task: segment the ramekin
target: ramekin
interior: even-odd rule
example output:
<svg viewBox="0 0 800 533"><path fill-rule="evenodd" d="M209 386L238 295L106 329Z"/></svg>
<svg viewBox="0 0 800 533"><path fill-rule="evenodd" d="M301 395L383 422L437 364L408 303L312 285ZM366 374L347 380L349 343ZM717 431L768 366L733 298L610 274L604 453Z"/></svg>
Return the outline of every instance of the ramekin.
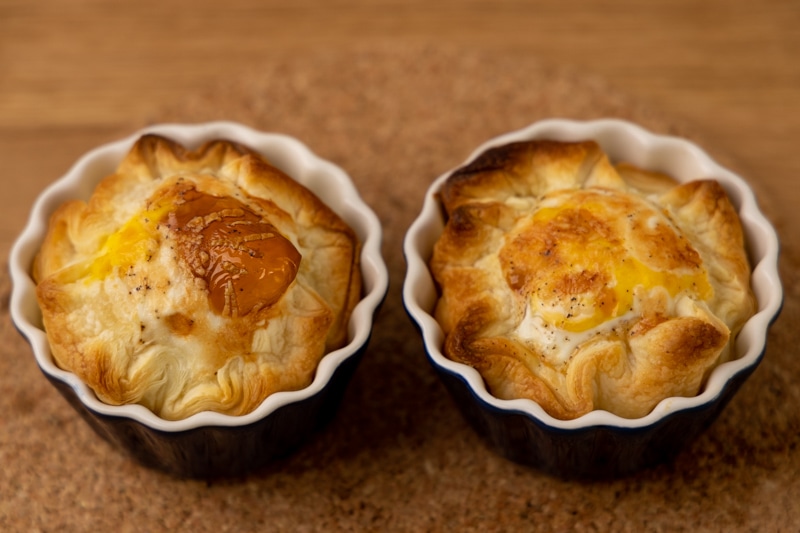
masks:
<svg viewBox="0 0 800 533"><path fill-rule="evenodd" d="M299 140L282 134L261 132L237 123L223 121L198 124L163 124L147 127L123 139L95 148L79 159L67 173L44 190L34 204L27 224L11 250L9 265L13 286L9 309L14 323L29 343L40 370L98 434L142 463L181 477L208 478L239 475L264 466L277 458L291 453L333 418L348 383L365 351L371 335L374 317L384 299L388 285L388 272L381 254L382 229L378 218L360 196L353 182L343 169L317 156ZM72 199L88 199L100 179L112 173L137 139L145 133L161 134L193 149L211 139L225 139L245 144L263 155L274 165L314 192L352 227L363 244L360 261L363 284L362 297L354 309L348 327L349 343L342 348L326 354L320 361L312 383L304 389L272 394L255 410L243 416L231 416L213 412L202 412L182 420L172 421L162 419L141 405L112 406L101 402L89 387L74 374L55 365L45 333L30 272L32 263L45 235L50 214L65 201Z"/></svg>
<svg viewBox="0 0 800 533"><path fill-rule="evenodd" d="M752 269L752 287L757 300L757 311L745 324L735 342L732 360L715 367L702 391L694 397L673 397L662 400L646 417L627 419L599 409L573 420L559 420L549 415L536 403L527 399L501 400L490 394L476 369L447 359L442 352L444 334L432 314L439 295L428 266L434 244L441 235L445 222L437 195L451 171L439 176L428 188L421 211L408 230L404 243L407 271L403 288L403 299L407 312L421 333L428 360L446 386L466 419L495 451L513 460L564 478L606 478L624 475L670 460L710 425L761 361L766 347L768 329L782 308L783 292L778 272L779 242L774 228L760 210L753 192L744 179L717 163L699 147L688 140L652 133L635 124L615 119L584 121L553 119L537 122L525 128L491 139L476 149L463 164L467 164L489 148L517 141L544 139L563 141L596 140L613 162L623 160L643 168L666 173L682 182L702 178L715 178L725 188L741 219Z"/></svg>

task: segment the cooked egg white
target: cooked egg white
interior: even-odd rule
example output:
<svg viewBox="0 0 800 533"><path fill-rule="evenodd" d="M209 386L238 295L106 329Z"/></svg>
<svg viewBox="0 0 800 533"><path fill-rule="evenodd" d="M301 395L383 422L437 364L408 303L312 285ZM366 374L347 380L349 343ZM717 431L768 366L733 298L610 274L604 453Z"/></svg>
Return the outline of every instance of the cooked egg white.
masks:
<svg viewBox="0 0 800 533"><path fill-rule="evenodd" d="M536 211L519 235L538 251L535 272L525 272L528 297L523 317L516 331L516 337L555 364L565 363L577 346L596 335L609 333L621 323L636 316L636 295L655 290L665 291L672 302L681 294L699 300L707 300L714 295L706 270L700 264L692 268L682 263L673 268L656 268L660 261L653 254L670 253L650 244L643 247L630 246L631 240L626 238L638 224L661 236L666 232L674 234L671 238L678 240L677 230L664 214L643 199L601 190L557 194L544 203L545 207ZM639 258L641 251L646 251L651 257Z"/></svg>

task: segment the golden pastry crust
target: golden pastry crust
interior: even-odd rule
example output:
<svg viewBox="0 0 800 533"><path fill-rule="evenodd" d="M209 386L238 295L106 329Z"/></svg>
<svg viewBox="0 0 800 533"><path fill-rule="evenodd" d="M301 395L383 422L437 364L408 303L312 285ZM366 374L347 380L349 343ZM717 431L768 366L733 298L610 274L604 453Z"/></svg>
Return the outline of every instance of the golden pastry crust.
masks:
<svg viewBox="0 0 800 533"><path fill-rule="evenodd" d="M146 134L136 143L114 173L100 182L88 202L68 201L53 214L47 235L32 268L44 323L56 364L78 375L104 402L114 405L140 403L164 419L182 419L204 410L240 416L253 410L269 395L278 391L297 390L310 384L322 355L346 344L349 315L360 296L359 242L352 229L311 192L245 146L224 140L210 141L193 152L164 137Z"/></svg>
<svg viewBox="0 0 800 533"><path fill-rule="evenodd" d="M720 184L710 179L679 184L664 174L642 170L624 163L614 166L595 142L516 142L489 150L450 176L439 193L447 220L443 233L434 248L430 266L441 292L435 314L445 333L444 355L478 369L491 393L502 399L529 398L557 419L574 419L593 410L606 410L629 419L646 415L665 397L697 395L712 367L729 358L731 341L754 311L755 301L749 286L750 271L739 218Z"/></svg>

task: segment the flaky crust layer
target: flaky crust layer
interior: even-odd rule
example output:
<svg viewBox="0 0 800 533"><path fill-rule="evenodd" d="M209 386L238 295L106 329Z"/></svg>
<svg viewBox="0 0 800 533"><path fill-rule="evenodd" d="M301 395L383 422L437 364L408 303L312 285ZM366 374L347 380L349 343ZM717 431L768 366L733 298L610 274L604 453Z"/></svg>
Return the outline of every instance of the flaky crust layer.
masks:
<svg viewBox="0 0 800 533"><path fill-rule="evenodd" d="M240 416L252 411L272 392L301 389L312 382L320 357L346 343L349 314L360 296L359 242L351 228L311 192L245 146L224 140L210 141L193 152L164 137L146 134L137 142L115 172L100 182L88 202L72 201L61 206L51 217L48 233L32 268L43 319L54 359L59 366L78 375L104 402L114 405L140 403L165 419L182 419L205 410Z"/></svg>
<svg viewBox="0 0 800 533"><path fill-rule="evenodd" d="M729 358L732 339L755 310L749 283L750 272L739 218L720 184L710 179L679 184L667 176L621 163L615 166L593 141L570 143L531 140L490 149L449 177L439 193L447 221L444 232L435 246L430 266L441 292L435 314L445 333L444 355L478 369L491 393L502 399L529 398L557 419L574 419L593 410L606 410L629 419L646 415L665 397L697 395L712 367Z"/></svg>

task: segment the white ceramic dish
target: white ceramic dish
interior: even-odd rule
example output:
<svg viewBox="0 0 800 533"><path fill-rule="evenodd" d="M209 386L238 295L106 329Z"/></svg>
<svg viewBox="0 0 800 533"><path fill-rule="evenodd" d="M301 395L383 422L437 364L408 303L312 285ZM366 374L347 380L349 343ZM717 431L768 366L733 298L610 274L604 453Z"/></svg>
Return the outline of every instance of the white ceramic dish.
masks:
<svg viewBox="0 0 800 533"><path fill-rule="evenodd" d="M738 211L743 225L753 272L752 285L758 304L757 312L744 326L735 343L735 357L712 372L703 391L695 397L664 399L649 415L635 419L626 419L605 411L594 411L574 420L559 420L550 416L537 404L529 400L500 400L488 392L480 375L472 368L448 359L442 354L443 332L431 314L437 299L437 290L427 266L433 246L443 229L444 220L436 195L451 172L445 173L433 182L426 194L421 212L409 229L403 246L408 266L403 292L404 305L421 332L430 362L443 378L470 422L502 453L520 462L531 464L560 475L573 476L598 476L623 474L668 458L710 423L760 361L765 349L768 328L779 312L783 295L777 268L779 245L775 230L761 212L751 189L742 178L713 161L701 148L686 140L651 133L634 124L612 119L583 122L555 119L538 122L526 128L497 137L477 148L464 164L468 163L489 148L517 141L540 139L564 141L596 140L613 161L624 160L642 168L664 172L681 181L710 177L722 184Z"/></svg>
<svg viewBox="0 0 800 533"><path fill-rule="evenodd" d="M388 286L388 273L380 251L382 233L379 219L363 201L348 175L340 168L318 157L299 141L285 135L260 132L232 122L214 122L194 125L167 124L150 126L119 141L98 147L85 155L60 179L47 188L36 200L27 225L15 243L10 256L10 271L13 283L10 310L15 326L29 342L41 370L102 435L127 449L144 462L181 475L208 477L235 473L261 465L274 456L288 453L329 416L370 337L374 316L383 300ZM232 416L207 411L179 421L164 420L140 405L111 406L104 403L75 375L54 365L42 323L29 270L45 234L49 215L64 201L77 198L87 199L100 179L112 173L136 140L144 133L156 133L173 139L190 148L196 148L205 141L222 138L242 143L265 155L272 163L314 192L353 227L362 243L361 267L363 280L363 296L353 311L349 326L349 342L345 347L325 355L310 386L301 390L271 394L255 411L243 416ZM281 412L290 409L299 419L284 423ZM209 439L209 430L219 442L212 444L202 442ZM236 431L230 438L224 436L226 427ZM233 445L244 436L252 442Z"/></svg>

